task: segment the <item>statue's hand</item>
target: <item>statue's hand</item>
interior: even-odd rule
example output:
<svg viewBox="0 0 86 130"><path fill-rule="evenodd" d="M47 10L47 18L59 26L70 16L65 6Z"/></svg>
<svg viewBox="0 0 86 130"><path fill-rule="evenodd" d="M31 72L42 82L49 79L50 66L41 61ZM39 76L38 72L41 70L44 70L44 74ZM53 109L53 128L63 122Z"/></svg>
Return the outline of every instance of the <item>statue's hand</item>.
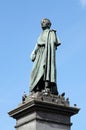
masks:
<svg viewBox="0 0 86 130"><path fill-rule="evenodd" d="M34 62L34 61L36 57L36 56L35 52L32 52L30 57L33 62Z"/></svg>

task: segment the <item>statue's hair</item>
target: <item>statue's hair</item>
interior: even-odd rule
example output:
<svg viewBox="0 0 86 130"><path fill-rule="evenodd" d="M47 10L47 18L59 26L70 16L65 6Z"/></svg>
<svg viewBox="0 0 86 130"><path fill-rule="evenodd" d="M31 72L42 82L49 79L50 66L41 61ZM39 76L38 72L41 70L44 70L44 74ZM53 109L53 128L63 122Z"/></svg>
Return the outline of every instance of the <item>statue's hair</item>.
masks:
<svg viewBox="0 0 86 130"><path fill-rule="evenodd" d="M49 21L47 23L47 25L50 29L51 25L51 21L47 18L43 18L41 21L42 24L43 20Z"/></svg>

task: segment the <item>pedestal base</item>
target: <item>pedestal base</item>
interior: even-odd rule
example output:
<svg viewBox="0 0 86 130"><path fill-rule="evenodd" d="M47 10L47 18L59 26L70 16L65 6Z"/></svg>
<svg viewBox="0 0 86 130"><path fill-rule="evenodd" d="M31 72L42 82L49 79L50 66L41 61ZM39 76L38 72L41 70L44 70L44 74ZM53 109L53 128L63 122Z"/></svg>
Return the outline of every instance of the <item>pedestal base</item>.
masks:
<svg viewBox="0 0 86 130"><path fill-rule="evenodd" d="M39 92L36 93L31 95L30 95L27 97L26 97L25 101L24 101L15 109L9 112L9 115L14 118L16 119L16 127L15 125L16 130L70 130L71 125L71 121L70 120L72 115L77 114L79 110L79 109L75 107L71 107L70 108L68 99L65 100L64 96L60 95L56 96L55 95L47 94Z"/></svg>

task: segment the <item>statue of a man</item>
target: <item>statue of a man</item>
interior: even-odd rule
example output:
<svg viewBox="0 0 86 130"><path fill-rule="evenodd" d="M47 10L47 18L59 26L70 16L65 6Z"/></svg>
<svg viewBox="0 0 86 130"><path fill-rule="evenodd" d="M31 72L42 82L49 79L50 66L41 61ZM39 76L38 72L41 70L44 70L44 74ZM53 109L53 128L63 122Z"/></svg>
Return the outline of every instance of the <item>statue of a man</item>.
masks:
<svg viewBox="0 0 86 130"><path fill-rule="evenodd" d="M38 38L37 43L34 50L33 51L31 55L31 60L34 62L32 71L31 75L30 92L35 92L44 90L49 89L51 93L56 94L58 94L56 83L56 56L55 52L57 48L60 44L60 42L57 36L56 35L56 31L54 30L50 30L51 24L50 20L46 18L43 18L41 22L41 26L43 31L42 32Z"/></svg>

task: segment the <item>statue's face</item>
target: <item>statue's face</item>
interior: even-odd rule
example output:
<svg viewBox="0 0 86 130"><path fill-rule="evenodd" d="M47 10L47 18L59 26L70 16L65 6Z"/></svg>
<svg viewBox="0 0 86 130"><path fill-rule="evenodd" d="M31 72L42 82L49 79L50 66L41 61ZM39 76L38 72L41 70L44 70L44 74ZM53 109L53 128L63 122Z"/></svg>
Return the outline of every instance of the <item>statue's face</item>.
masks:
<svg viewBox="0 0 86 130"><path fill-rule="evenodd" d="M43 19L41 23L41 25L43 29L48 28L50 28L50 21L47 19Z"/></svg>
<svg viewBox="0 0 86 130"><path fill-rule="evenodd" d="M47 20L43 19L41 23L41 25L42 27L46 27L47 23Z"/></svg>

